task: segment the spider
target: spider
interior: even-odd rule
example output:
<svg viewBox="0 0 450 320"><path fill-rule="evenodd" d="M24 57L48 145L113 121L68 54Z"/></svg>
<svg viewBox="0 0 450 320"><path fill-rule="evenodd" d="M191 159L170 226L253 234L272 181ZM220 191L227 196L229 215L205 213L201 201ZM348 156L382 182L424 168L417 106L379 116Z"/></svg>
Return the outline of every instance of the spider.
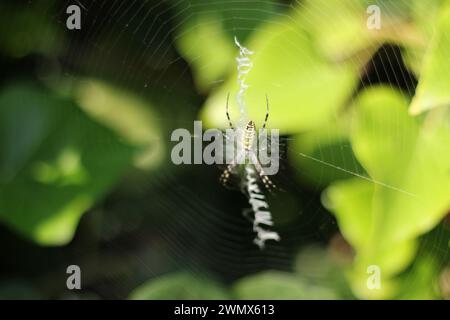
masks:
<svg viewBox="0 0 450 320"><path fill-rule="evenodd" d="M257 132L256 127L254 121L250 120L246 123L240 142L243 147L241 153L236 155L236 156L223 172L220 177L221 183L225 186L227 186L228 181L233 171L240 163L238 160L242 159L243 157L247 157L254 166L260 178L264 185L267 190L272 191L276 186L272 182L266 175L262 166L253 147L255 136ZM228 121L229 126L231 130L236 130L233 125L228 111L229 96L230 94L228 92L226 103L226 114ZM263 131L266 127L267 122L269 115L269 101L266 94L266 113L264 122L262 126Z"/></svg>

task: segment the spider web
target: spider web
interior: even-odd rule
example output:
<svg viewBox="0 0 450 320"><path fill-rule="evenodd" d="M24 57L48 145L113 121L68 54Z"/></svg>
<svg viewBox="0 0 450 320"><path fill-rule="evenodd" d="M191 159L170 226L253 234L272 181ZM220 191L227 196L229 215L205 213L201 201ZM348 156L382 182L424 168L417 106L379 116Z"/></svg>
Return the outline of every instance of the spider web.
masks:
<svg viewBox="0 0 450 320"><path fill-rule="evenodd" d="M116 260L130 261L131 267L104 273L103 281L90 284L103 297L124 298L133 287L156 276L178 270L188 270L200 279L209 273L227 283L258 271L272 269L288 271L293 269L294 259L300 248L308 244L325 244L337 231L335 219L320 205L320 188L307 188L291 177L295 174L303 174L283 156L280 172L274 181L283 190L268 199L269 204L273 204L276 229L281 234L282 242L268 243L266 251L261 251L251 243L254 236L250 223L242 217L242 209L248 206L244 195L223 189L218 180L220 172L216 167L195 165L178 167L170 163L170 155L166 154L165 162L156 172L142 173L131 172L112 193L83 219L80 229L85 230L94 216L100 217L102 226L99 238L87 245L88 251L99 259L109 254ZM173 42L178 28L194 15L214 12L209 1L137 1L90 1L76 0L83 12L81 32L71 36L62 67L63 77L84 76L103 78L147 98L158 108L158 120L166 129L160 140L169 143L172 129L182 127L191 128L204 99L196 93L189 66L180 56ZM241 42L261 24L275 16L293 19L289 10L293 4L285 2L229 0L213 1L218 7L226 5L230 14L222 20L229 35L237 35ZM415 81L410 74L392 72L395 67L403 64L398 55L393 58L381 60L372 70L372 74L362 81L362 89L380 82L401 84L409 94L413 95ZM371 179L352 162L344 166L293 150L306 159L355 177L415 197L410 192L384 182ZM64 8L72 3L66 1L57 15L47 14L64 28ZM81 236L77 236L74 247L70 248L77 260L84 260L85 254L75 244L84 240ZM443 231L439 231L437 239L431 239L431 250L440 250ZM300 138L287 137L282 144L289 152L291 142ZM393 55L389 47L382 47L377 55ZM343 158L340 152L333 154L336 159ZM289 212L282 216L284 204Z"/></svg>

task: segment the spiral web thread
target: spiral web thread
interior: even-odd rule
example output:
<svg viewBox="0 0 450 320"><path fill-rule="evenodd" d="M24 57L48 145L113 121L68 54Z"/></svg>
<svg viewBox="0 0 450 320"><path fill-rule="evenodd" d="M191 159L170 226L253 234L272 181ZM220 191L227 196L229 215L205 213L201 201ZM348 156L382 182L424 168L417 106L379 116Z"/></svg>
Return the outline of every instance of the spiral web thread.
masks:
<svg viewBox="0 0 450 320"><path fill-rule="evenodd" d="M239 47L239 56L235 58L237 62L238 78L239 90L237 96L237 103L239 108L240 114L240 122L244 122L247 116L245 103L244 98L245 92L249 86L245 82L245 77L250 71L253 65L251 60L249 56L253 55L254 53L245 47L241 45L236 37L234 39L235 44Z"/></svg>

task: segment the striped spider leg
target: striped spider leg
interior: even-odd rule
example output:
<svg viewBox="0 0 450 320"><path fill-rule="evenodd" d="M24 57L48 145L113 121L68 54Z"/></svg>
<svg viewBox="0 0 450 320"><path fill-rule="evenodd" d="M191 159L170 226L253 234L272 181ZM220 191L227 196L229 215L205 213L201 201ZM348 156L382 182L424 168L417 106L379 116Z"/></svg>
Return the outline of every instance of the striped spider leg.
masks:
<svg viewBox="0 0 450 320"><path fill-rule="evenodd" d="M237 167L244 159L243 158L244 154L242 153L240 154L239 154L227 165L225 169L222 173L219 180L223 186L227 188L231 188L230 184L229 186L229 181L231 177L233 174L233 172ZM227 139L229 139L228 136Z"/></svg>
<svg viewBox="0 0 450 320"><path fill-rule="evenodd" d="M255 167L255 168L265 187L269 192L273 192L276 187L276 186L268 177L265 173L264 169L258 159L256 155L252 150L249 154L250 157L251 155L251 161Z"/></svg>

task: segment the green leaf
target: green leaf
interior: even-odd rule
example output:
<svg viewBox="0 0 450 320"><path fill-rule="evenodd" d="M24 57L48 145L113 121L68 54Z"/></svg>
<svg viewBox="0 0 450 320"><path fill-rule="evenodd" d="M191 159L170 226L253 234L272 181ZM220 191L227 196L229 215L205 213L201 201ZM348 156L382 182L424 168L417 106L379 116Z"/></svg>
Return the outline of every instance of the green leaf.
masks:
<svg viewBox="0 0 450 320"><path fill-rule="evenodd" d="M336 241L337 234L331 240L330 244L326 246L314 245L309 245L301 249L295 260L294 269L297 274L307 281L316 285L333 291L338 299L355 299L347 280L345 271L350 261L351 252L346 250L345 246L343 247L340 241Z"/></svg>
<svg viewBox="0 0 450 320"><path fill-rule="evenodd" d="M354 104L355 112L351 137L352 146L356 156L368 174L368 180L356 178L335 183L327 189L324 204L336 214L340 228L346 238L356 250L353 280L353 288L361 297L387 297L395 293L395 282L390 280L410 263L415 254L417 237L432 229L443 218L450 206L448 194L450 187L450 125L448 113L433 115L423 120L409 116L407 111L408 101L399 93L391 88L377 87L363 92ZM369 265L378 265L381 269L385 288L380 291L367 289L365 282L368 276L366 270Z"/></svg>
<svg viewBox="0 0 450 320"><path fill-rule="evenodd" d="M228 73L232 65L234 50L232 41L225 33L222 23L219 18L212 16L206 16L204 17L198 17L197 21L193 21L185 25L176 42L177 47L181 54L189 63L193 71L196 84L200 91L205 92L213 86L215 82Z"/></svg>
<svg viewBox="0 0 450 320"><path fill-rule="evenodd" d="M409 31L404 33L411 34L415 40L405 45L402 54L403 61L408 68L414 72L417 77L419 77L422 69L425 54L435 31L437 18L439 12L439 8L444 0L435 0L423 1L418 0L410 2L410 22L411 20Z"/></svg>
<svg viewBox="0 0 450 320"><path fill-rule="evenodd" d="M315 44L320 52L332 60L341 60L352 56L372 46L371 32L366 26L367 16L365 12L365 8L360 0L341 1L337 0L307 0L300 10L300 18L305 22L307 29L311 31Z"/></svg>
<svg viewBox="0 0 450 320"><path fill-rule="evenodd" d="M356 253L353 269L350 277L352 288L355 294L362 298L383 298L391 296L395 293L395 283L392 282L391 276L406 267L411 260L415 252L416 245L414 241L408 241L400 243L392 243L391 247L383 252L379 253L374 246L370 243L371 239L370 235L373 233L373 226L377 216L373 213L374 201L374 187L372 183L359 179L353 178L332 184L326 191L326 196L323 203L336 214L340 230L345 238L352 246ZM382 285L380 290L368 290L366 283L368 277L367 268L371 265L375 265L381 268L381 277Z"/></svg>
<svg viewBox="0 0 450 320"><path fill-rule="evenodd" d="M332 181L351 177L355 174L364 174L364 170L359 164L352 151L348 135L348 122L346 116L341 116L338 121L334 121L330 122L325 125L309 131L305 133L293 136L290 140L288 149L290 162L295 165L296 170L296 175L301 183L306 183L311 186L317 188L323 188L329 185Z"/></svg>
<svg viewBox="0 0 450 320"><path fill-rule="evenodd" d="M363 65L380 46L387 42L401 44L415 42L415 34L408 25L411 5L408 1L376 0L305 0L299 12L301 18L310 32L319 51L329 59L333 61L339 61L350 58L356 60ZM372 10L372 6L378 6L380 15L380 28L369 28L369 23L372 23L376 13Z"/></svg>
<svg viewBox="0 0 450 320"><path fill-rule="evenodd" d="M158 277L147 282L135 289L130 295L130 299L139 300L157 300L162 299L185 300L197 300L220 299L227 299L228 295L227 291L214 281L185 272L179 272Z"/></svg>
<svg viewBox="0 0 450 320"><path fill-rule="evenodd" d="M414 230L416 234L430 230L441 218L450 204L447 191L450 185L450 142L449 118L447 113L435 114L424 121L410 117L404 108L408 103L404 98L394 91L386 88L374 88L361 96L357 103L357 112L351 139L354 152L372 179L382 182L390 187L378 184L377 187L388 200L392 200L393 209L404 209L390 217L396 222L416 219L421 224L411 225L411 231L407 225L400 228L393 227L393 231L399 234L393 239L405 239L407 234ZM383 237L388 243L389 240Z"/></svg>
<svg viewBox="0 0 450 320"><path fill-rule="evenodd" d="M75 85L76 89L75 96L80 107L91 117L106 127L112 130L121 138L130 144L139 147L139 152L137 152L133 160L133 164L140 169L148 170L156 168L161 164L164 156L164 144L161 140L162 132L158 116L153 110L153 106L137 96L108 84L94 79L85 79L80 81Z"/></svg>
<svg viewBox="0 0 450 320"><path fill-rule="evenodd" d="M437 287L439 271L439 267L436 262L436 258L427 252L421 252L409 271L403 275L401 279L402 283L400 292L398 298L404 300L435 300L440 298Z"/></svg>
<svg viewBox="0 0 450 320"><path fill-rule="evenodd" d="M330 208L336 213L340 230L345 238L353 247L358 252L363 252L368 244L367 234L369 234L372 222L372 216L370 213L372 206L372 199L374 188L372 184L366 181L360 179L352 178L352 179L336 182L326 190L326 198L324 198L324 205Z"/></svg>
<svg viewBox="0 0 450 320"><path fill-rule="evenodd" d="M268 95L270 106L269 127L278 128L285 133L301 132L322 125L334 117L336 110L346 102L356 85L358 77L357 65L351 64L335 64L328 62L315 51L310 36L299 22L289 17L285 17L270 22L258 29L245 46L256 54L250 56L254 66L247 75L245 81L250 87L245 93L245 98L248 116L259 124L263 122L265 111L265 96ZM233 97L238 91L237 72L227 82L208 99L202 111L201 116L208 126L217 127L226 127L225 106L227 93L231 92ZM237 106L233 103L235 99L230 98L230 116L235 119L238 113Z"/></svg>
<svg viewBox="0 0 450 320"><path fill-rule="evenodd" d="M3 90L0 95L0 220L16 231L42 245L63 245L71 240L81 215L112 187L131 160L134 148L122 142L109 130L88 118L72 101L53 96L51 92L28 85L16 85Z"/></svg>
<svg viewBox="0 0 450 320"><path fill-rule="evenodd" d="M447 59L450 55L450 41L449 37L450 29L450 1L448 5L442 7L437 17L437 21L433 35L422 61L423 61L420 71L420 77L415 96L410 107L411 114L418 114L427 110L438 107L446 107L450 106L450 64Z"/></svg>
<svg viewBox="0 0 450 320"><path fill-rule="evenodd" d="M332 291L326 288L313 285L306 282L294 274L276 271L268 271L262 273L246 277L235 283L232 290L233 296L239 299L254 299L258 300L273 299L335 299L336 297Z"/></svg>
<svg viewBox="0 0 450 320"><path fill-rule="evenodd" d="M174 4L177 11L178 26L176 32L175 43L180 53L189 63L193 71L195 82L200 91L206 92L219 82L234 69L234 58L236 50L233 39L236 35L242 42L261 23L270 17L276 10L275 2L271 0L257 3L258 9L255 9L255 3L249 2L226 2L219 0L192 0L189 4L178 2Z"/></svg>

